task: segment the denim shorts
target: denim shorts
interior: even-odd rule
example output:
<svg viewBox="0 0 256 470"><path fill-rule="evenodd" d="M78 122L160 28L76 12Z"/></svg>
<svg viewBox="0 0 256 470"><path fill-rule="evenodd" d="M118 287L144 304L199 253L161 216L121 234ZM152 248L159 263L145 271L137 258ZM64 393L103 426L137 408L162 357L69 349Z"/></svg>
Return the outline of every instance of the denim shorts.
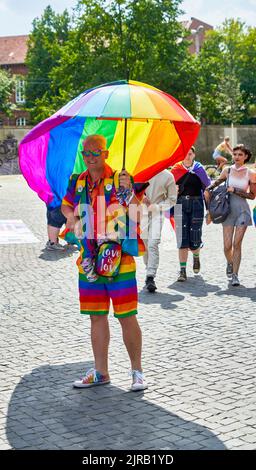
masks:
<svg viewBox="0 0 256 470"><path fill-rule="evenodd" d="M53 209L47 208L47 224L50 226L57 228L61 228L63 224L67 223L66 222L66 219L62 213L60 207L57 207Z"/></svg>
<svg viewBox="0 0 256 470"><path fill-rule="evenodd" d="M182 196L178 198L177 203L182 205L181 217L176 220L175 216L176 226L177 244L178 248L188 248L192 250L196 250L202 246L202 228L204 216L204 206L203 199L199 197L186 198L186 196Z"/></svg>

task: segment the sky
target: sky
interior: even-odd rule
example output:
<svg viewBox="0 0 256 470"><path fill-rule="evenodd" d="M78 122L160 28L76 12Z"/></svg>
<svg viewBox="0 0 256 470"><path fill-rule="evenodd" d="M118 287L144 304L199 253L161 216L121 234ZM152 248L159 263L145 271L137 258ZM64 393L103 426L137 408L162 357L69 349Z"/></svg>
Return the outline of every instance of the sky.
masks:
<svg viewBox="0 0 256 470"><path fill-rule="evenodd" d="M77 0L0 0L0 36L28 34L31 30L31 26L32 20L36 17L40 17L46 6L50 4L55 12L61 13L66 8L71 12L73 7L77 4ZM185 14L181 16L181 19L188 19L193 16L215 27L221 24L227 18L232 17L241 19L250 26L256 26L256 0L183 0L181 9L185 10Z"/></svg>

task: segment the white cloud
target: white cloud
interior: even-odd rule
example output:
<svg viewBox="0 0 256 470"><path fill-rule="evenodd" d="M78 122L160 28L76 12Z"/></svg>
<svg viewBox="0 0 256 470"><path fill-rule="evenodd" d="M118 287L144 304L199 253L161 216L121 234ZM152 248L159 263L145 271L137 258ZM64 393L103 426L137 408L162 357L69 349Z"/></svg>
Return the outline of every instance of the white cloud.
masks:
<svg viewBox="0 0 256 470"><path fill-rule="evenodd" d="M76 6L78 0L6 0L0 0L0 36L11 35L29 34L32 28L32 22L35 17L40 17L46 7L50 4L55 12L60 13L67 9L71 10L71 8Z"/></svg>
<svg viewBox="0 0 256 470"><path fill-rule="evenodd" d="M8 11L8 7L6 1L7 0L0 0L0 9L1 13L3 11L5 11L3 12Z"/></svg>
<svg viewBox="0 0 256 470"><path fill-rule="evenodd" d="M198 0L184 0L182 3L183 10L186 10L186 18L195 17L215 26L215 27L221 25L226 18L240 18L249 25L254 26L256 25L256 0L208 0L204 1Z"/></svg>

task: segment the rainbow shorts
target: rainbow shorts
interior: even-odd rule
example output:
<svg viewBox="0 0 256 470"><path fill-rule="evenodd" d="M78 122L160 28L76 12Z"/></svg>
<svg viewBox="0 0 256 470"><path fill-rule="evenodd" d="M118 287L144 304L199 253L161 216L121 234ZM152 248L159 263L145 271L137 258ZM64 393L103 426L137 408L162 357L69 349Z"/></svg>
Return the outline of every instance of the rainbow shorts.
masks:
<svg viewBox="0 0 256 470"><path fill-rule="evenodd" d="M86 276L81 272L79 272L79 286L80 308L81 314L96 315L105 315L109 313L110 301L112 299L113 308L115 317L119 318L131 316L137 314L137 309L138 297L136 277L136 266L134 258L130 255L126 254L122 254L119 274L111 281L102 276L94 282L88 282Z"/></svg>

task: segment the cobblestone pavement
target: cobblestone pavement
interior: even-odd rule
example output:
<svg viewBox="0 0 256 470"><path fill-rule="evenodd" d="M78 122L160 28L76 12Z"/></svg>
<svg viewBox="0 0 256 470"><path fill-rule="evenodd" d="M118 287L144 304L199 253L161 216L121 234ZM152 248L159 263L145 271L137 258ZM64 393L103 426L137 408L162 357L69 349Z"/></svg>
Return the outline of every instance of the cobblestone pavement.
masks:
<svg viewBox="0 0 256 470"><path fill-rule="evenodd" d="M0 245L1 304L0 417L0 449L202 449L256 449L256 401L255 397L256 375L255 352L256 337L255 284L255 263L256 233L254 228L248 228L244 245L244 256L240 271L241 287L231 287L225 277L225 265L222 249L221 227L215 226L205 227L204 238L207 242L202 252L202 267L200 275L194 276L190 265L188 282L181 285L176 282L178 264L176 251L164 232L156 294L148 294L143 289L145 273L142 260L138 260L138 278L140 302L139 319L144 335L143 361L149 387L148 391L135 393L129 392L130 379L128 357L122 342L119 322L110 315L111 331L110 359L111 385L84 390L73 390L72 383L92 362L89 331L89 318L80 316L77 293L76 252L69 251L64 255L44 251L46 237L45 206L28 187L21 176L1 176L0 181L0 219L22 219L39 239L41 243L17 245Z"/></svg>

